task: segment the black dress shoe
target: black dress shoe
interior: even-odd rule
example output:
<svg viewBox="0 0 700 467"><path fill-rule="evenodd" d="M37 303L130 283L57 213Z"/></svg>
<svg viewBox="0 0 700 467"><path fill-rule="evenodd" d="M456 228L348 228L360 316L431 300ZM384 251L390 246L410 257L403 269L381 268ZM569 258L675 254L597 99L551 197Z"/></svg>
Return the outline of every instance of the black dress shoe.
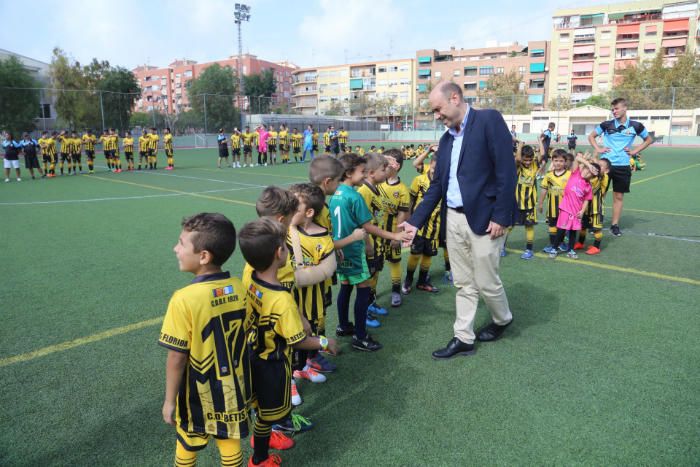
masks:
<svg viewBox="0 0 700 467"><path fill-rule="evenodd" d="M512 319L510 322L504 325L498 325L492 322L478 330L477 335L477 340L481 342L488 342L498 340L502 335L505 330L512 322Z"/></svg>
<svg viewBox="0 0 700 467"><path fill-rule="evenodd" d="M446 347L435 351L432 353L433 359L448 359L457 356L465 356L474 355L476 352L474 345L465 343L455 337L450 341Z"/></svg>

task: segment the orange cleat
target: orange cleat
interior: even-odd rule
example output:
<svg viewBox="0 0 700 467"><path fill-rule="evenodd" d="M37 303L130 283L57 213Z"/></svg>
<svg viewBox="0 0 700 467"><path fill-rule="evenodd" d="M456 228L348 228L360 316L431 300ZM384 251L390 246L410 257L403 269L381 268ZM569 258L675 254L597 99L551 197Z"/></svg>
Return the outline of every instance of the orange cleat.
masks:
<svg viewBox="0 0 700 467"><path fill-rule="evenodd" d="M580 250L584 249L585 246L584 243L578 242L576 242L574 246L574 250Z"/></svg>
<svg viewBox="0 0 700 467"><path fill-rule="evenodd" d="M278 455L270 454L267 459L259 464L255 464L252 455L249 460L248 467L276 467L281 465L282 460Z"/></svg>
<svg viewBox="0 0 700 467"><path fill-rule="evenodd" d="M598 248L592 245L587 249L585 253L588 255L596 255L600 254L601 250Z"/></svg>
<svg viewBox="0 0 700 467"><path fill-rule="evenodd" d="M272 430L269 445L270 449L281 450L286 450L290 449L295 446L294 440L282 433L278 431ZM251 448L254 448L254 436L250 438L250 442Z"/></svg>

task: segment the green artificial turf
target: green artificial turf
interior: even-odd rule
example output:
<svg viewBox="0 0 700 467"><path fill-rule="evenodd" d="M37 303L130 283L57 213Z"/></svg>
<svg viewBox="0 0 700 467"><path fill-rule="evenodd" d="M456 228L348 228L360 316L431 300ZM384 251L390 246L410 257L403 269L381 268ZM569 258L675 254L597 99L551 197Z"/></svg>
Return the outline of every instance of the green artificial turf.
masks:
<svg viewBox="0 0 700 467"><path fill-rule="evenodd" d="M518 464L697 465L700 458L699 383L700 223L700 160L697 149L652 148L645 152L647 170L635 174L621 223L625 236L613 239L605 230L602 254L577 262L539 257L527 262L518 257L526 239L522 228L514 228L507 243L511 252L502 262L501 273L516 321L500 342L480 345L474 357L435 362L429 354L452 338L454 290L443 282L443 257L434 258L432 276L440 294L410 293L373 334L386 348L375 354L352 352L347 338L341 340L344 353L335 359L340 369L324 384L299 383L304 403L298 410L318 424L312 431L296 437L297 447L282 454L285 465L469 465ZM177 170L113 174L100 167L97 174L15 182L0 185L0 232L3 238L2 319L0 330L0 426L0 465L171 465L174 455L175 431L161 421L166 351L156 345L159 323L63 349L57 345L162 316L171 292L187 284L191 276L179 272L173 250L182 217L201 211L223 212L239 227L255 216L253 205L263 185L296 183L307 179L307 164L216 170L216 150L176 151ZM200 465L218 465L218 453L213 445L200 454ZM380 303L388 305L389 278L386 270L379 281ZM541 221L536 230L536 250L547 245L547 228ZM224 267L239 275L243 262L238 250ZM415 174L409 163L401 171L407 185ZM328 313L328 330L336 327L336 305ZM488 312L480 308L476 325L488 323ZM33 358L29 352L48 347L46 354ZM244 440L246 463L251 450Z"/></svg>

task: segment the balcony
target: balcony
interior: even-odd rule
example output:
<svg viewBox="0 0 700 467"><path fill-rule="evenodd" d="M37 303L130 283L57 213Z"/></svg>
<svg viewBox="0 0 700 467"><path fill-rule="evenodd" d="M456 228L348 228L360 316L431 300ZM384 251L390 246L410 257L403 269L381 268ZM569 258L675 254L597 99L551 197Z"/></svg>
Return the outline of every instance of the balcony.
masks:
<svg viewBox="0 0 700 467"><path fill-rule="evenodd" d="M316 95L318 92L316 88L312 88L310 89L296 89L292 94L293 98L295 96L312 95Z"/></svg>
<svg viewBox="0 0 700 467"><path fill-rule="evenodd" d="M580 44L595 43L595 36L596 35L592 34L590 35L586 35L574 36L574 43L576 44Z"/></svg>
<svg viewBox="0 0 700 467"><path fill-rule="evenodd" d="M573 60L574 62L579 61L587 61L594 60L595 58L595 54L593 53L587 53L585 54L574 54L573 56Z"/></svg>

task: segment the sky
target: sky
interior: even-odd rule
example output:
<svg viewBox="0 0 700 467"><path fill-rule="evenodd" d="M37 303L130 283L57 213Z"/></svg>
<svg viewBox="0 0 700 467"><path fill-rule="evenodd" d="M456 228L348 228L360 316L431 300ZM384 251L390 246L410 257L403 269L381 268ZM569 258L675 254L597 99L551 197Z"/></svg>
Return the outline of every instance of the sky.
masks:
<svg viewBox="0 0 700 467"><path fill-rule="evenodd" d="M270 61L288 60L302 67L415 57L415 50L483 47L489 41L526 43L530 40L549 40L551 32L551 16L555 9L612 2L596 0L494 0L483 2L444 0L440 3L423 0L247 0L252 9L250 22L243 24L243 51ZM233 16L235 2L220 0L111 0L55 0L35 1L0 0L0 17L18 19L11 21L0 20L0 48L50 63L53 47L60 47L75 60L85 64L95 58L130 69L143 64L165 66L178 58L188 58L201 63L225 58L238 53L237 31ZM27 22L20 19L39 12L50 12L52 21Z"/></svg>

